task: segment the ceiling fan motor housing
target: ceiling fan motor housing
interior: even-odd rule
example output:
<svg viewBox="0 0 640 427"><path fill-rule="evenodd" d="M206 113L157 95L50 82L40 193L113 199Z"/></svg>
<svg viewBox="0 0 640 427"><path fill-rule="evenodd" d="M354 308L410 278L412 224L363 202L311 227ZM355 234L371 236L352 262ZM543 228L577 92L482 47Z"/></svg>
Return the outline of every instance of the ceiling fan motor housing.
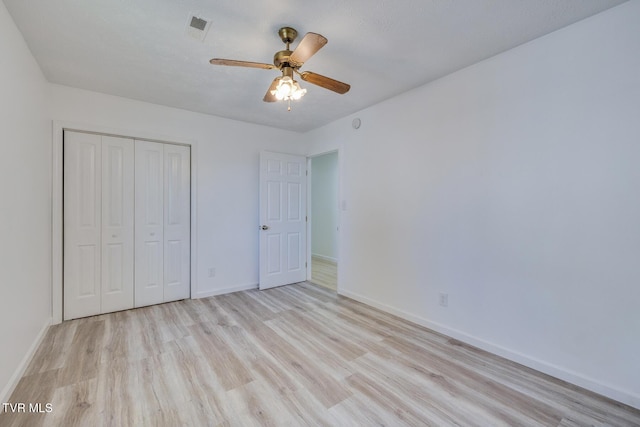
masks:
<svg viewBox="0 0 640 427"><path fill-rule="evenodd" d="M290 66L289 62L290 56L293 52L289 50L283 50L278 52L274 55L274 65L280 69L281 69L286 66Z"/></svg>
<svg viewBox="0 0 640 427"><path fill-rule="evenodd" d="M283 69L283 67L290 67L289 59L292 52L289 48L291 43L296 39L298 34L296 30L290 27L282 27L278 32L281 39L286 45L286 49L275 53L274 58L274 65L280 69Z"/></svg>

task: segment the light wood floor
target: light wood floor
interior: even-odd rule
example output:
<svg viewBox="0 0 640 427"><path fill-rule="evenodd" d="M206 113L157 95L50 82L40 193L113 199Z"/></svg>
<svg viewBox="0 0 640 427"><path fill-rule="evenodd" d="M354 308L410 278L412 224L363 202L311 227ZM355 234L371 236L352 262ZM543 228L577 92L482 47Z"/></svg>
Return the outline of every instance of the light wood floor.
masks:
<svg viewBox="0 0 640 427"><path fill-rule="evenodd" d="M332 290L337 290L337 264L335 263L316 256L312 256L312 282Z"/></svg>
<svg viewBox="0 0 640 427"><path fill-rule="evenodd" d="M197 300L189 300L71 321L50 328L45 339L12 396L10 402L53 403L52 414L1 414L1 426L219 426L283 425L288 426L367 426L371 425L404 426L430 425L439 426L640 426L640 412L523 367L307 283L263 291L249 291Z"/></svg>

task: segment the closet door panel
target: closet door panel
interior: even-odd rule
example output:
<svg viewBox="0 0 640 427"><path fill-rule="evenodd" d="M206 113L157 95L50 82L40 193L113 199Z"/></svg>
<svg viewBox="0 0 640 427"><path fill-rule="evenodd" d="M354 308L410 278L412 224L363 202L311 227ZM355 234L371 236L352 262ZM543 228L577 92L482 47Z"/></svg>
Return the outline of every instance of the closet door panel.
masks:
<svg viewBox="0 0 640 427"><path fill-rule="evenodd" d="M105 313L132 308L134 303L134 145L134 141L131 139L102 136L102 312Z"/></svg>
<svg viewBox="0 0 640 427"><path fill-rule="evenodd" d="M164 301L164 209L164 144L135 140L135 307L161 303Z"/></svg>
<svg viewBox="0 0 640 427"><path fill-rule="evenodd" d="M190 147L166 144L164 148L164 161L165 165L164 184L165 203L164 208L164 253L165 257L164 266L164 302L189 298L190 292Z"/></svg>
<svg viewBox="0 0 640 427"><path fill-rule="evenodd" d="M101 154L101 137L96 135L65 131L64 136L64 276L64 320L94 315L101 313L101 216L102 212L101 185Z"/></svg>

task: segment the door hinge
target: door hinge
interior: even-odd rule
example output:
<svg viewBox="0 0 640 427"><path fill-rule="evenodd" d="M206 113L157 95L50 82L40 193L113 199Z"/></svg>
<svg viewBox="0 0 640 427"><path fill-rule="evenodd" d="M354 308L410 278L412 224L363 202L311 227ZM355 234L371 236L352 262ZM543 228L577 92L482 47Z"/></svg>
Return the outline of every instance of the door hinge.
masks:
<svg viewBox="0 0 640 427"><path fill-rule="evenodd" d="M305 268L309 267L308 266L306 261L305 264Z"/></svg>
<svg viewBox="0 0 640 427"><path fill-rule="evenodd" d="M305 222L308 222L308 216L305 216Z"/></svg>
<svg viewBox="0 0 640 427"><path fill-rule="evenodd" d="M305 173L306 176L308 176L308 170L306 170Z"/></svg>

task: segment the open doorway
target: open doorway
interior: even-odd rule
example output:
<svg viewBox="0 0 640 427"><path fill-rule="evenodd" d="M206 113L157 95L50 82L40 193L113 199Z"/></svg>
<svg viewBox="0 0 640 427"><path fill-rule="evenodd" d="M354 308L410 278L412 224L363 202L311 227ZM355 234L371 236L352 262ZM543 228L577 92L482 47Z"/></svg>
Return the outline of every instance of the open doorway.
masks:
<svg viewBox="0 0 640 427"><path fill-rule="evenodd" d="M311 257L310 281L319 285L337 291L338 244L339 222L339 192L338 151L315 156L310 159L310 217L310 249Z"/></svg>

